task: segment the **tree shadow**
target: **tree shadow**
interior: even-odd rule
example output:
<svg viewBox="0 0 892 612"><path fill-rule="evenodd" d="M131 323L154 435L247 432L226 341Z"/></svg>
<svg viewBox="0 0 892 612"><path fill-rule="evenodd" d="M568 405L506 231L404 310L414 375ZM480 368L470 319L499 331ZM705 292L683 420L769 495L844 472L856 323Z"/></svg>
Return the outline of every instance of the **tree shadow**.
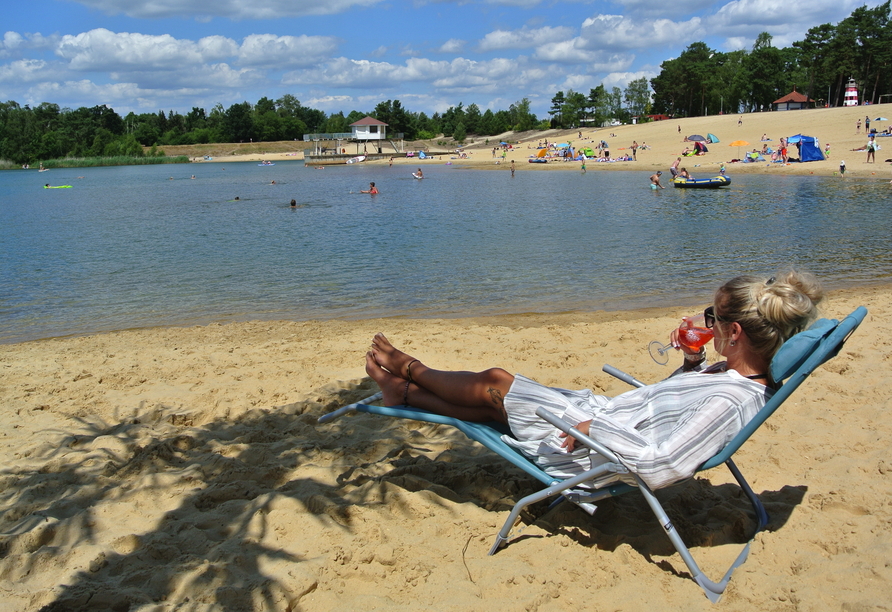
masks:
<svg viewBox="0 0 892 612"><path fill-rule="evenodd" d="M327 527L352 531L351 506L363 503L373 490L332 484L311 476L296 476L300 467L345 451L340 440L350 423L335 424L320 436L315 423L319 414L371 394L368 381L333 392L320 393L324 397L271 410L254 410L234 420L216 420L196 428L187 411L158 408L134 410L134 414L107 423L96 419L78 419L78 433L52 432L53 441L26 459L23 466L0 471L0 574L8 579L46 570L47 565L65 565L71 550L98 544L99 509L106 504L128 504L152 519L152 527L144 533L126 534L107 546L96 546L96 556L66 584L57 589L54 600L40 610L128 610L134 606L178 599L178 610L204 609L210 604L219 610L294 609L301 596L317 587L312 572L293 572L282 569L307 560L263 542L270 531L269 514L287 498ZM158 508L173 507L160 517ZM389 432L380 431L382 442Z"/></svg>

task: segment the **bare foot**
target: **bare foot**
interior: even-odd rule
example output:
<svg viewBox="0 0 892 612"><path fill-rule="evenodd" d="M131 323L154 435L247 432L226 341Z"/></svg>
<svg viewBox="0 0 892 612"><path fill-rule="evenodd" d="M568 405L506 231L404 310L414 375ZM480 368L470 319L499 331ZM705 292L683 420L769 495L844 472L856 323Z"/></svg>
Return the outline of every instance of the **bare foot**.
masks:
<svg viewBox="0 0 892 612"><path fill-rule="evenodd" d="M371 350L376 362L390 373L403 379L408 379L407 368L414 359L405 353L395 348L383 334L379 333L374 336Z"/></svg>
<svg viewBox="0 0 892 612"><path fill-rule="evenodd" d="M396 406L404 403L406 387L406 381L392 374L380 366L372 352L368 351L366 357L366 372L379 386L382 392L384 406Z"/></svg>

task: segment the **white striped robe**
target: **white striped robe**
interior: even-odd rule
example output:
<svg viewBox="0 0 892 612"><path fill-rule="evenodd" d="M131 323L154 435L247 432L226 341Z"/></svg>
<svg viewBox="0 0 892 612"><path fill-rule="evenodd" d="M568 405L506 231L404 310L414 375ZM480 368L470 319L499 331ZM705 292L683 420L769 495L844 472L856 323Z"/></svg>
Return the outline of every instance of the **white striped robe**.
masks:
<svg viewBox="0 0 892 612"><path fill-rule="evenodd" d="M605 462L598 454L580 445L571 454L561 447L560 432L535 414L537 407L542 406L574 425L591 419L590 436L614 452L654 490L693 476L699 466L722 449L764 405L773 393L771 389L744 377L733 370L710 374L725 364L717 364L703 371L679 374L653 385L634 389L613 398L595 395L590 391L573 391L546 387L518 374L505 400L505 407L512 432L517 437L503 436L503 440L534 460L544 471L560 479L566 479ZM598 487L619 478L614 475L609 475L591 484Z"/></svg>

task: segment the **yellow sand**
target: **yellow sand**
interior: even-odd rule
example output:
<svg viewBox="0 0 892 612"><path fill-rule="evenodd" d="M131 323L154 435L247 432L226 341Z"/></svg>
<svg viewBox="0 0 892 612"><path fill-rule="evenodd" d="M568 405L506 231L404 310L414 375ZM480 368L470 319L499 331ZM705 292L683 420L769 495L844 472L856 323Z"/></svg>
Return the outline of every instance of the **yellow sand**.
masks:
<svg viewBox="0 0 892 612"><path fill-rule="evenodd" d="M892 320L890 287L865 288L833 293L824 306L825 316L840 317L865 304L871 313L841 355L819 370L738 455L737 462L773 516L769 529L757 537L748 562L736 573L719 608L709 604L637 494L605 502L593 518L568 503L551 511L539 506L521 522L510 545L491 558L486 553L511 504L539 484L449 428L359 415L317 427L317 416L377 390L364 376L363 357L373 332L384 331L397 343L433 366L476 369L497 364L550 384L616 394L626 387L599 371L605 361L653 382L670 372L647 357L647 342L664 337L686 311L672 308L635 312L505 316L481 319L260 322L129 331L0 346L0 607L3 611L62 610L470 610L734 610L887 610L892 592L892 424L890 420ZM745 504L723 467L664 493L675 524L708 574L717 579L749 535Z"/></svg>
<svg viewBox="0 0 892 612"><path fill-rule="evenodd" d="M583 128L581 139L577 130L522 133L505 161L493 157L492 148L504 138L514 143L519 135L511 133L469 141L465 148L469 159L450 159L450 155L424 161L415 158L395 157L394 164L430 166L448 161L460 166L507 170L509 160L514 159L517 171L579 170L579 162L550 162L546 164L529 164L527 159L535 154L537 144L547 139L551 142L571 142L574 146L589 145L594 149L598 140L607 140L612 157L630 152L633 141L648 145L648 150L639 151L636 162L602 163L587 161L587 171L622 170L664 171L668 179L668 167L691 143L683 142L686 135L714 133L721 142L708 145L709 151L705 156L683 158L682 163L695 177L715 176L725 161L728 174L742 173L838 175L840 160L847 162L846 178L889 181L892 177L892 166L883 160L892 159L892 138L877 138L882 150L876 152L876 163L868 164L866 151L852 151L864 147L867 141L864 120L869 114L872 127L880 131L892 125L892 102L883 105L709 116L596 129ZM762 150L762 135L772 139L766 143L776 150L780 138L801 134L818 138L822 149L830 143L830 158L822 161L785 165L774 163L727 163L753 149ZM213 162L303 159L302 150L307 143L271 143L266 145L268 151L242 155L215 156ZM733 147L729 144L739 140L747 141L749 146ZM444 148L433 141L425 144L437 151ZM176 147L164 147L167 154L177 154ZM366 164L386 165L389 161L374 161ZM873 121L878 117L885 117L891 121ZM859 118L862 123L859 133L856 125ZM796 155L796 147L790 147L790 154ZM255 147L263 149L264 143L256 143ZM282 153L282 146L292 147Z"/></svg>

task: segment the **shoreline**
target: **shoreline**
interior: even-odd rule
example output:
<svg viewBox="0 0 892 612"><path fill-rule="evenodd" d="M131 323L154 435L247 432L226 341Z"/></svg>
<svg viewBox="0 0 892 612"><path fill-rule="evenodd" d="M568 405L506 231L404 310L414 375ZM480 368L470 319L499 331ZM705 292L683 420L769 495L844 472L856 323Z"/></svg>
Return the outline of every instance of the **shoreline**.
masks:
<svg viewBox="0 0 892 612"><path fill-rule="evenodd" d="M687 309L708 302L710 296L701 296L682 301L676 301L644 306L620 306L609 308L561 310L545 312L529 311L513 312L458 314L454 315L434 314L427 316L418 316L411 314L396 314L365 316L337 317L329 319L311 318L292 318L273 315L267 318L252 316L228 319L224 318L202 317L180 322L160 323L155 325L77 332L10 341L0 341L0 348L38 342L83 338L126 332L148 332L175 329L182 329L245 324L294 324L359 323L371 321L412 321L417 322L436 321L462 322L472 325L496 324L514 326L523 325L523 321L536 321L540 319L553 319L557 322L566 323L578 320L600 322L622 318L629 320L636 320L660 315L666 312L673 312L683 316ZM863 292L882 291L892 292L892 281L870 281L845 286L826 288L826 294L843 297Z"/></svg>
<svg viewBox="0 0 892 612"><path fill-rule="evenodd" d="M492 156L493 145L505 138L512 138L513 133L477 139L462 148L470 157L462 160L455 156L440 156L431 160L394 156L394 165L427 165L451 162L457 167L506 171L513 158L518 171L580 171L580 162L549 161L545 164L531 164L527 162L540 142L568 142L593 148L598 141L604 139L611 145L611 157L630 152L632 142L646 143L649 149L638 152L638 161L604 163L588 159L587 172L622 170L649 172L664 170L664 179L668 180L668 167L688 144L682 139L686 135L715 133L720 139L719 143L708 145L709 151L705 156L683 158L682 163L694 176L714 176L725 162L727 174L754 173L769 176L801 175L838 176L840 159L846 162L845 178L891 181L892 177L892 153L892 137L877 137L882 148L876 154L876 163L866 163L866 152L853 150L865 146L868 134L856 131L856 121L870 113L871 118L886 117L887 121L875 122L871 125L882 131L892 125L892 103L877 105L753 113L742 115L743 124L738 126L738 115L718 115L653 122L596 129L564 130L524 133L503 163ZM780 136L792 136L799 133L818 138L822 149L830 143L830 159L785 165L771 162L729 163L732 158L765 144L776 148ZM218 157L208 162L195 158L195 162L206 163L303 160L302 148L287 152L256 153ZM743 139L749 146L730 147L730 143ZM388 160L363 163L378 166L388 165ZM762 142L761 135L767 135L771 140ZM796 155L795 147L791 147L791 154ZM166 147L176 153L176 147Z"/></svg>

